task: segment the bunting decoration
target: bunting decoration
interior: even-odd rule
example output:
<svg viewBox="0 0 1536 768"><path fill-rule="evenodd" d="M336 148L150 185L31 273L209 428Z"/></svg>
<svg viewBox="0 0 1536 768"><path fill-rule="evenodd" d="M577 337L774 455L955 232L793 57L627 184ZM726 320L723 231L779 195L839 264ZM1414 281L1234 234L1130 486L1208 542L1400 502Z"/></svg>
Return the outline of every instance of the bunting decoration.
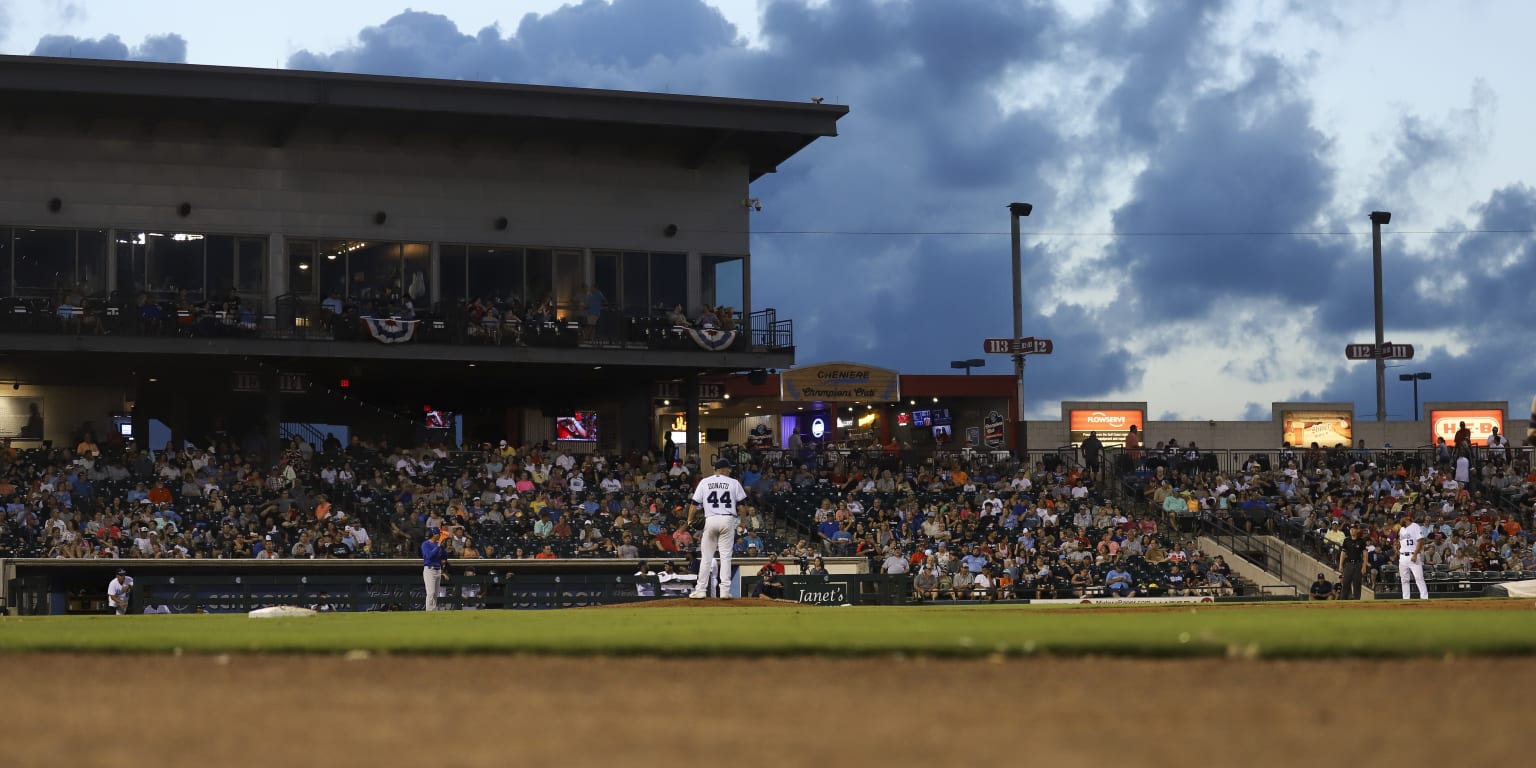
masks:
<svg viewBox="0 0 1536 768"><path fill-rule="evenodd" d="M724 331L712 328L699 329L687 328L687 334L699 347L707 351L725 351L736 341L739 332L734 330Z"/></svg>
<svg viewBox="0 0 1536 768"><path fill-rule="evenodd" d="M372 338L380 343L389 344L404 343L412 340L417 326L420 321L414 320L400 320L388 318L363 317L362 321L366 329Z"/></svg>

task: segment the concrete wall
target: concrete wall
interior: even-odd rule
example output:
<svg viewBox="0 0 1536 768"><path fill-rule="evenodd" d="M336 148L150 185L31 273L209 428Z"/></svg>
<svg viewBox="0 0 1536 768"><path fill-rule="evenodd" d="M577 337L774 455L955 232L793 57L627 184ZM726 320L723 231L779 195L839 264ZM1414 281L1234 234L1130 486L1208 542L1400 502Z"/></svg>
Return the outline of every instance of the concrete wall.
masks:
<svg viewBox="0 0 1536 768"><path fill-rule="evenodd" d="M576 149L529 144L516 149L467 146L459 149L415 142L400 147L353 136L340 143L310 142L279 150L167 128L148 140L112 135L108 127L83 136L78 130L40 132L41 126L23 133L0 134L0 223L53 227L151 227L169 231L408 240L747 253L746 159L725 155L693 171L664 154L592 146ZM51 215L45 205L52 196L63 199L63 211ZM194 206L191 215L181 219L175 208L184 201ZM506 231L496 231L491 224L500 215L510 219ZM373 213L381 210L390 214L383 227L373 224ZM668 239L661 230L670 223L680 227L677 236Z"/></svg>
<svg viewBox="0 0 1536 768"><path fill-rule="evenodd" d="M1290 588L1273 589L1278 586L1283 587L1291 586L1281 579L1238 555L1232 550L1207 537L1200 537L1199 544L1201 551L1212 557L1219 555L1230 565L1235 575L1258 586L1263 594L1290 594Z"/></svg>

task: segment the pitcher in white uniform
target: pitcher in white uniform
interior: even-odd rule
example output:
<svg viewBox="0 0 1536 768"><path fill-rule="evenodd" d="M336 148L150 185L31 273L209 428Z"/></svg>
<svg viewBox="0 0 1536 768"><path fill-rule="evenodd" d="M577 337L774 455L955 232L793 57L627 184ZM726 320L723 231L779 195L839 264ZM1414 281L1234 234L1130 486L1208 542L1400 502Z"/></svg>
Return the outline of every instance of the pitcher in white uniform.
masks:
<svg viewBox="0 0 1536 768"><path fill-rule="evenodd" d="M736 529L739 523L738 504L747 497L741 483L731 476L732 464L728 459L721 458L714 463L715 473L702 479L692 495L686 525L691 530L695 514L700 509L704 510L704 526L700 541L700 564L696 589L688 595L692 599L706 598L712 568L718 567L719 598L732 599L731 584L732 555ZM713 555L714 550L719 552L719 563L716 567Z"/></svg>
<svg viewBox="0 0 1536 768"><path fill-rule="evenodd" d="M1402 599L1411 599L1410 579L1417 584L1421 599L1429 599L1421 554L1425 531L1413 519L1413 512L1406 507L1400 514L1398 534L1399 563L1398 567L1402 590Z"/></svg>

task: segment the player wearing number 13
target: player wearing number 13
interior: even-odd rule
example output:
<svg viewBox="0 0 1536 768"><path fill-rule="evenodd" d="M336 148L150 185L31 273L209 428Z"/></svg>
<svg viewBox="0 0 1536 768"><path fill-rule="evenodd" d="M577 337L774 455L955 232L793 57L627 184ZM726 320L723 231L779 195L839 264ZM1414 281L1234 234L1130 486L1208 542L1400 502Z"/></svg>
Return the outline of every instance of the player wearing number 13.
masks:
<svg viewBox="0 0 1536 768"><path fill-rule="evenodd" d="M1405 507L1400 515L1398 535L1399 541L1399 571L1403 599L1411 599L1410 577L1417 585L1421 599L1429 599L1424 573L1423 560L1421 553L1425 532L1413 519L1413 512Z"/></svg>
<svg viewBox="0 0 1536 768"><path fill-rule="evenodd" d="M747 497L741 483L731 476L732 466L729 460L721 458L714 463L715 474L702 478L692 496L687 519L687 527L691 528L696 511L704 509L704 526L700 541L700 566L695 590L688 596L693 599L705 599L713 567L718 567L719 598L730 599L731 567L735 533L739 521L737 510L739 503ZM719 564L715 565L712 551L719 551Z"/></svg>

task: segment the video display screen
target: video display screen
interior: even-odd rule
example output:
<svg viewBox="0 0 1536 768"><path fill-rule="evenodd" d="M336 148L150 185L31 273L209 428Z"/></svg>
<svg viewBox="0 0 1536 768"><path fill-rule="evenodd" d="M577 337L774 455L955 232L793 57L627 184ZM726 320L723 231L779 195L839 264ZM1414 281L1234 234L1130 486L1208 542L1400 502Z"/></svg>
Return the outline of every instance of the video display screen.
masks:
<svg viewBox="0 0 1536 768"><path fill-rule="evenodd" d="M594 411L576 411L571 415L556 418L556 440L560 442L596 442L598 438L598 414Z"/></svg>

